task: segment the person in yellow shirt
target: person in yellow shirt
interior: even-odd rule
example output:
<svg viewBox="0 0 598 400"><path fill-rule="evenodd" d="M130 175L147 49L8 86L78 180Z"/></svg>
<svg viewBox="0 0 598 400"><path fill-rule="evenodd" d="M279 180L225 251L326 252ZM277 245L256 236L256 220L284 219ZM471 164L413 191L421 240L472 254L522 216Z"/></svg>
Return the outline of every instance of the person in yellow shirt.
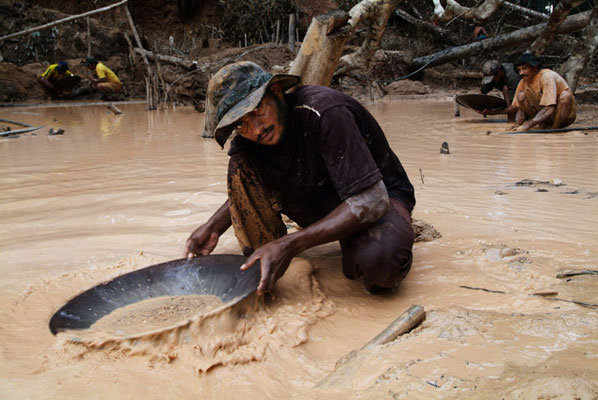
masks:
<svg viewBox="0 0 598 400"><path fill-rule="evenodd" d="M123 87L121 82L114 72L102 63L97 61L94 57L87 57L85 61L86 66L90 70L89 79L91 82L92 89L96 89L105 94L119 93Z"/></svg>
<svg viewBox="0 0 598 400"><path fill-rule="evenodd" d="M69 71L69 67L67 61L60 61L59 63L50 65L43 74L36 77L37 82L42 88L46 94L48 96L52 98L58 98L66 96L80 81L80 78L75 76Z"/></svg>
<svg viewBox="0 0 598 400"><path fill-rule="evenodd" d="M541 68L540 60L532 53L526 52L519 58L516 67L522 79L518 84L512 104L503 110L492 111L486 110L481 112L489 115L507 113L517 111L516 122L519 126L514 129L517 131L527 131L537 126L541 129L557 129L566 127L572 124L576 118L576 104L574 96L566 81L557 73L549 69Z"/></svg>

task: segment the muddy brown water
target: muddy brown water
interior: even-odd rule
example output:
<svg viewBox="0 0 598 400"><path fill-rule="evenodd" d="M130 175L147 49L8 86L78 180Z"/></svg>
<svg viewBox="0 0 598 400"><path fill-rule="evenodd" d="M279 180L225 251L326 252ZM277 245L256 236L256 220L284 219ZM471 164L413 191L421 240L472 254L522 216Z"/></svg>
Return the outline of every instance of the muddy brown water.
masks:
<svg viewBox="0 0 598 400"><path fill-rule="evenodd" d="M73 296L95 285L135 269L181 257L187 235L225 201L226 153L212 140L200 138L203 116L190 107L147 112L142 104L118 104L123 115L112 115L104 106L0 109L0 117L46 128L16 139L0 139L0 398L281 398L497 398L596 398L598 394L598 311L578 303L598 303L598 277L589 275L557 280L558 272L598 268L598 136L597 132L542 135L504 135L507 123L499 117L485 119L466 109L455 119L451 100L391 100L367 106L380 122L416 187L417 204L413 217L433 224L443 238L416 244L412 271L398 292L378 297L365 293L360 282L347 281L341 274L339 248L335 243L312 249L298 257L276 288L275 296L241 319L225 314L220 320L197 324L163 335L132 341L78 339L71 332L53 336L47 327L50 316ZM362 364L335 387L314 389L315 385L335 368L336 359L365 344L412 304L421 304L427 311L426 321L414 331L389 344L362 355ZM598 125L598 107L581 106L578 125ZM220 239L216 253L240 253L231 230ZM66 129L63 136L47 136L50 127ZM443 141L449 142L450 154L439 154Z"/></svg>

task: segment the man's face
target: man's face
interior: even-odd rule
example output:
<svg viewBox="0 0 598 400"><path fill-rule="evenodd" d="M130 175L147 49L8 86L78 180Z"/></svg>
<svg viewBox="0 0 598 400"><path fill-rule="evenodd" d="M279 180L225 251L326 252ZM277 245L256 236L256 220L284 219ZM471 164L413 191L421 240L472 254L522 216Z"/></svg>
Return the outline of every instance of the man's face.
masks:
<svg viewBox="0 0 598 400"><path fill-rule="evenodd" d="M256 108L251 112L242 117L235 126L237 133L248 140L267 146L272 146L278 144L284 136L285 126L287 115L286 104L282 98L282 90L277 85L273 85Z"/></svg>
<svg viewBox="0 0 598 400"><path fill-rule="evenodd" d="M531 65L527 64L523 64L517 67L519 73L521 77L524 81L531 81L535 77L538 72L538 68L536 67L532 67Z"/></svg>

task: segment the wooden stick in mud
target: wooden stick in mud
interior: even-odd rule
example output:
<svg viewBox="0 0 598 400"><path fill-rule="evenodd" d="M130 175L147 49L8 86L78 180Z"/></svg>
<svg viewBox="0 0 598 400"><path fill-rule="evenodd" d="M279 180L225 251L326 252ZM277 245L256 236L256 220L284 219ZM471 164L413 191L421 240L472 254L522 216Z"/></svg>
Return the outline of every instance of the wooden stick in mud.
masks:
<svg viewBox="0 0 598 400"><path fill-rule="evenodd" d="M30 127L33 126L25 123L23 123L6 119L0 118L0 122L3 122L12 124L24 127Z"/></svg>
<svg viewBox="0 0 598 400"><path fill-rule="evenodd" d="M403 313L386 328L368 343L359 349L353 351L339 359L336 364L335 370L318 383L315 387L326 387L342 385L356 372L360 365L362 360L360 359L363 354L377 346L389 343L400 335L410 331L422 321L426 315L423 307L419 305L413 305L408 310Z"/></svg>
<svg viewBox="0 0 598 400"><path fill-rule="evenodd" d="M289 49L294 55L295 51L295 14L293 13L289 15L289 25L288 29L289 39Z"/></svg>
<svg viewBox="0 0 598 400"><path fill-rule="evenodd" d="M126 3L129 0L123 0L117 3L81 14L76 15L68 17L46 24L31 28L21 31L13 33L0 37L0 42L11 38L20 36L26 34L35 32L50 27L67 22L84 17L103 12L122 5Z"/></svg>
<svg viewBox="0 0 598 400"><path fill-rule="evenodd" d="M147 71L146 90L146 97L149 111L156 109L157 98L155 89L153 87L157 85L157 81L152 70L148 60L145 54L141 53L144 62L146 66ZM124 9L129 23L135 39L138 49L144 49L130 12L127 6L125 6Z"/></svg>
<svg viewBox="0 0 598 400"><path fill-rule="evenodd" d="M86 17L87 27L87 56L90 57L91 57L92 53L91 48L91 36L90 21L89 17Z"/></svg>
<svg viewBox="0 0 598 400"><path fill-rule="evenodd" d="M37 127L30 127L23 129L11 131L8 131L0 132L0 137L12 135L16 134L20 134L30 132L43 128L43 126L39 126Z"/></svg>
<svg viewBox="0 0 598 400"><path fill-rule="evenodd" d="M561 279L575 276L584 275L598 275L598 270L582 270L578 271L571 271L560 273L556 275L556 278Z"/></svg>

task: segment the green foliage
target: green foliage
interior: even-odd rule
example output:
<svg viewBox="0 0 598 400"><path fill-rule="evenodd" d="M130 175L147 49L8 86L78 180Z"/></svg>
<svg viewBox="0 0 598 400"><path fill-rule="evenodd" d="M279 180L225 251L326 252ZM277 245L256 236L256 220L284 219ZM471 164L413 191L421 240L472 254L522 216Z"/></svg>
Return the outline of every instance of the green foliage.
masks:
<svg viewBox="0 0 598 400"><path fill-rule="evenodd" d="M297 11L291 0L221 0L219 4L221 8L222 22L221 28L225 34L224 39L234 44L239 42L243 43L247 34L247 42L250 44L274 41L274 37L277 20L280 20L280 27L279 34L281 39L288 35L288 25L289 15Z"/></svg>

